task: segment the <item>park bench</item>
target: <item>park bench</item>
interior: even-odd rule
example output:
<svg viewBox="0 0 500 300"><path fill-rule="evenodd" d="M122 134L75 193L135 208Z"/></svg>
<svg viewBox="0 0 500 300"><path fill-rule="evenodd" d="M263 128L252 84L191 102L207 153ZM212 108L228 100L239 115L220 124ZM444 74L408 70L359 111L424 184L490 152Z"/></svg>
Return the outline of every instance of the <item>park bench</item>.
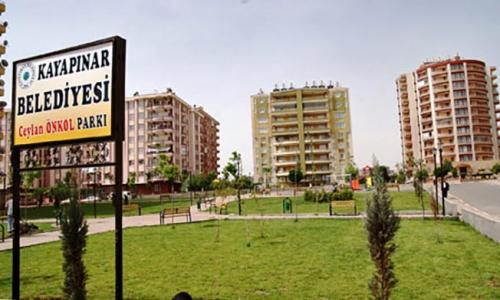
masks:
<svg viewBox="0 0 500 300"><path fill-rule="evenodd" d="M124 205L122 206L122 210L123 212L127 212L138 211L138 214L140 217L141 213L141 208L139 204L135 203L131 204Z"/></svg>
<svg viewBox="0 0 500 300"><path fill-rule="evenodd" d="M164 224L165 222L164 223L165 218L169 218L170 217L172 218L180 216L186 216L186 220L191 223L191 216L190 207L177 207L175 208L164 208L160 213L160 224Z"/></svg>
<svg viewBox="0 0 500 300"><path fill-rule="evenodd" d="M397 189L398 193L400 191L400 187L398 183L386 183L386 188L388 189L392 188Z"/></svg>
<svg viewBox="0 0 500 300"><path fill-rule="evenodd" d="M334 200L336 201L331 201L329 207L329 212L330 216L336 214L336 209L341 208L352 208L355 216L356 214L357 216L357 208L355 200Z"/></svg>

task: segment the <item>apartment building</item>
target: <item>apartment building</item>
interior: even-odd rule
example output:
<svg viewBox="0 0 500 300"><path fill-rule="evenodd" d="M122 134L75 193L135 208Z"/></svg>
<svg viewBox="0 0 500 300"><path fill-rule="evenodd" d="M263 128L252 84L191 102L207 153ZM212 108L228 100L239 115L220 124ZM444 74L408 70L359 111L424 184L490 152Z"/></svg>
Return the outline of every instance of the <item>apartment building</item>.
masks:
<svg viewBox="0 0 500 300"><path fill-rule="evenodd" d="M172 163L176 165L181 173L194 174L218 172L219 152L219 122L201 107L190 105L174 93L170 88L164 92L141 95L137 92L134 96L126 98L125 109L125 135L123 159L123 183L127 184L129 176L133 171L136 175L136 187L140 193L162 193L169 192L169 185L159 176L152 174L158 164L160 155L164 154L170 157ZM113 161L115 156L113 144L109 143L94 143L75 146L65 146L58 148L49 148L39 149L31 152L31 157L37 157L43 165L58 164L68 164L75 160L93 160L97 154L108 160ZM99 187L107 191L111 191L114 180L114 167L107 166L95 168L84 168L79 170L82 184L92 187L97 183ZM40 179L35 182L35 186L50 186L63 179L67 170L47 170L42 172ZM10 142L11 114L8 110L0 125L5 134L0 142L0 146L6 148L6 153L10 153ZM6 170L10 167L10 160L6 159L0 162ZM23 151L22 156L23 162L30 159L26 157L28 152Z"/></svg>
<svg viewBox="0 0 500 300"><path fill-rule="evenodd" d="M307 83L303 88L286 87L278 88L267 94L261 90L258 94L251 96L253 144L254 180L264 184L281 185L289 183L288 176L290 170L298 168L304 173L304 184L321 185L343 180L344 167L352 160L352 148L351 127L348 89L331 83L325 86L322 82L318 85L314 82L310 87Z"/></svg>
<svg viewBox="0 0 500 300"><path fill-rule="evenodd" d="M152 171L158 164L160 154L167 155L180 171L195 174L217 172L219 156L219 122L200 107L190 105L174 93L170 88L166 92L160 93L141 95L137 93L133 96L126 99L126 110L125 123L127 127L125 139L124 166L125 173L135 172L137 176L137 185L144 186L148 180L148 172ZM157 176L152 178L153 182L161 179Z"/></svg>
<svg viewBox="0 0 500 300"><path fill-rule="evenodd" d="M472 168L479 168L486 167L494 161L499 159L499 126L500 118L496 114L500 112L495 71L496 67L487 67L485 63L479 60L465 59L457 56L452 59L425 62L413 72L399 76L396 81L401 136L402 158L405 165L411 169L409 162L413 159L422 159L429 166L433 166L433 150L442 149L443 160L448 160L460 165L468 165ZM439 164L439 154L437 158Z"/></svg>

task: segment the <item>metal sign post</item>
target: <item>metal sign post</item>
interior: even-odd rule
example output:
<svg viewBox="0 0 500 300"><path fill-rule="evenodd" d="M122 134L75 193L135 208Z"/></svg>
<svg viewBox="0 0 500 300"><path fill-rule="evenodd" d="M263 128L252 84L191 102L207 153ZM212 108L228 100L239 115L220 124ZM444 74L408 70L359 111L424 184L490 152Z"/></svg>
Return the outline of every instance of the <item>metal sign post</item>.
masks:
<svg viewBox="0 0 500 300"><path fill-rule="evenodd" d="M14 62L12 104L12 139L13 196L14 230L12 253L12 299L20 299L20 194L21 172L26 171L115 166L115 299L123 299L122 213L123 156L125 83L125 69L126 41L120 37L116 36L90 43ZM80 144L92 143L96 154L83 160ZM115 152L115 162L109 161L105 142L114 142ZM68 157L65 163L55 158L60 150L59 146L68 146ZM49 155L44 157L36 154L43 147L50 147ZM25 151L23 160L26 165L21 169L21 151Z"/></svg>

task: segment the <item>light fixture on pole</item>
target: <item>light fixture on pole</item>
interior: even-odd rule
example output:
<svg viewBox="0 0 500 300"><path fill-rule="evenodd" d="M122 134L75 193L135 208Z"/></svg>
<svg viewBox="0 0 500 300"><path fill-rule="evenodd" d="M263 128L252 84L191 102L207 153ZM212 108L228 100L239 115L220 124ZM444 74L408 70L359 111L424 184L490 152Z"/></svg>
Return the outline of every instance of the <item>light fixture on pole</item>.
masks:
<svg viewBox="0 0 500 300"><path fill-rule="evenodd" d="M434 179L435 195L435 200L436 204L437 204L439 200L438 189L438 182L436 168L437 170L436 154L437 156L437 150L434 146L432 153L433 152L434 173L434 176L433 181Z"/></svg>
<svg viewBox="0 0 500 300"><path fill-rule="evenodd" d="M444 174L443 154L443 150L441 141L438 141L439 158L440 164L440 175L439 173L441 180L441 188L442 208L442 215L445 216L445 202L443 190L444 188L444 176L447 174Z"/></svg>

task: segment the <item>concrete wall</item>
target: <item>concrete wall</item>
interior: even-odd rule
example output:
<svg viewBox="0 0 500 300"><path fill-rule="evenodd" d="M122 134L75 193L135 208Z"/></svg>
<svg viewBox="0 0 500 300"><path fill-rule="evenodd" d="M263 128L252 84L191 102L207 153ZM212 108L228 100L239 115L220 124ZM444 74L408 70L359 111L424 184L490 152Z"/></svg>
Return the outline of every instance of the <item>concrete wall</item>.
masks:
<svg viewBox="0 0 500 300"><path fill-rule="evenodd" d="M462 221L470 225L482 234L500 243L500 218L490 215L473 207L459 199L451 195L446 201L446 210L448 214L458 215Z"/></svg>

